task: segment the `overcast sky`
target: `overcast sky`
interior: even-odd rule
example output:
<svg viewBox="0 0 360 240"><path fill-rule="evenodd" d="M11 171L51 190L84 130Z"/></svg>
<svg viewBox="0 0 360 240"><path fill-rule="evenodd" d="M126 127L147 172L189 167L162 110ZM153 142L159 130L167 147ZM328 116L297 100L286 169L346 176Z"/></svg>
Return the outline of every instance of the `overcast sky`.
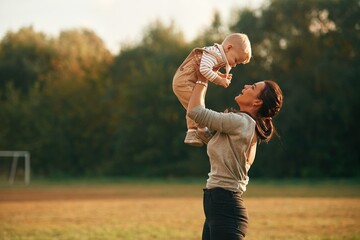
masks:
<svg viewBox="0 0 360 240"><path fill-rule="evenodd" d="M106 45L113 53L117 53L121 43L137 40L141 37L144 29L152 22L159 20L166 24L174 21L175 25L185 34L186 39L190 40L197 36L199 31L204 27L208 27L211 23L213 15L215 10L219 11L224 21L228 21L233 9L238 9L243 7L256 8L261 6L264 0L148 0L129 0L125 1L121 0L0 0L0 38L2 39L6 32L11 31L17 31L20 27L33 26L36 31L40 31L52 36L56 36L62 30L81 27L85 27L92 30L104 41Z"/></svg>

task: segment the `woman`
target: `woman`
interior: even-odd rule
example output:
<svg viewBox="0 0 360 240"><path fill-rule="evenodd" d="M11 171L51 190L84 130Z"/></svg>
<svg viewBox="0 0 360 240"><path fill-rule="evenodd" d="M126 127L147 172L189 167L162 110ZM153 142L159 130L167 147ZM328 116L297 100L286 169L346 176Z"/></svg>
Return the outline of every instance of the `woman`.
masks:
<svg viewBox="0 0 360 240"><path fill-rule="evenodd" d="M240 94L234 98L241 111L220 113L204 108L204 102L207 85L207 80L201 77L201 81L197 81L191 98L188 107L189 111L187 115L197 123L206 126L211 130L216 132L208 144L207 149L211 168L204 193L203 203L206 220L204 224L202 236L202 240L222 240L243 239L246 235L248 223L247 211L243 203L242 195L245 191L248 183L248 171L254 160L256 151L257 143L262 141L267 142L271 139L275 131L272 121L272 117L276 116L282 107L283 97L282 92L278 85L274 82L269 80L256 83L252 85L245 85Z"/></svg>

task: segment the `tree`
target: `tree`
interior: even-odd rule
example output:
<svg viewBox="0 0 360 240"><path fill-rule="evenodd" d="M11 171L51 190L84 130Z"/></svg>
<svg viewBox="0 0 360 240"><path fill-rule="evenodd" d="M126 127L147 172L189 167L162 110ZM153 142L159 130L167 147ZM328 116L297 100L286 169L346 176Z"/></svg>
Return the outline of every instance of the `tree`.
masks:
<svg viewBox="0 0 360 240"><path fill-rule="evenodd" d="M0 134L0 145L2 149L25 149L31 151L33 158L33 171L39 175L72 175L171 176L204 176L208 170L208 163L204 148L200 149L191 148L183 144L185 129L185 111L172 92L172 79L177 68L193 48L221 42L227 31L247 33L252 44L253 57L250 63L232 70L233 80L229 88L224 89L209 83L206 105L219 112L235 104L234 98L245 84L268 79L275 79L283 90L285 98L283 109L274 121L281 138L259 146L256 161L250 172L250 176L277 177L350 177L359 175L360 164L356 138L359 134L355 114L359 108L359 47L360 30L358 21L359 7L358 0L311 0L307 1L273 0L261 9L254 11L242 9L237 12L237 18L229 27L223 26L220 16L216 12L213 23L193 42L187 43L174 24L165 25L158 21L150 25L139 43L123 47L118 55L112 56L98 36L90 29L77 29L62 31L58 37L50 38L42 33L36 32L30 27L7 33L0 43L0 125L4 127Z"/></svg>
<svg viewBox="0 0 360 240"><path fill-rule="evenodd" d="M309 1L273 0L268 7L262 10L260 14L256 16L248 13L240 15L238 22L232 27L233 31L248 29L251 41L253 35L253 50L254 59L259 59L256 66L262 66L258 72L266 73L268 78L274 78L279 82L285 94L285 100L283 109L277 121L282 137L283 146L276 151L266 147L263 155L259 154L260 161L265 163L269 168L264 170L261 175L268 171L274 171L271 162L275 160L279 162L274 174L279 176L289 174L296 176L354 176L358 174L359 156L353 143L357 141L351 136L356 136L353 131L357 129L351 115L355 108L359 108L359 101L353 89L359 89L359 84L355 76L359 76L359 71L357 67L359 60L359 28L355 18L360 14L358 1L323 1L315 0ZM257 29L253 31L247 27L251 21ZM357 166L347 171L345 166Z"/></svg>
<svg viewBox="0 0 360 240"><path fill-rule="evenodd" d="M43 174L71 175L102 172L104 168L97 167L100 156L108 160L111 153L111 135L114 131L116 118L112 111L113 107L108 75L108 68L112 60L112 56L104 46L101 39L96 36L92 31L82 30L67 31L60 34L59 38L51 39L40 33L36 33L30 28L25 28L16 33L9 33L2 42L1 49L0 74L5 77L1 79L4 85L0 90L0 111L2 115L0 123L6 127L0 136L0 142L3 149L25 149L30 151L34 159L33 168L35 172Z"/></svg>
<svg viewBox="0 0 360 240"><path fill-rule="evenodd" d="M118 84L117 91L119 95L119 100L117 109L122 117L119 126L116 147L118 161L114 170L123 174L160 176L175 175L193 175L199 171L202 162L192 159L182 142L185 126L185 111L172 92L172 79L177 68L190 51L181 34L172 26L165 26L157 21L155 24L149 26L148 31L144 33L144 37L139 45L131 48L123 49L116 58L111 72L113 81ZM190 168L183 162L194 161L195 167Z"/></svg>
<svg viewBox="0 0 360 240"><path fill-rule="evenodd" d="M92 79L101 79L108 73L108 69L114 59L111 54L102 41L92 30L84 29L75 29L71 30L62 31L57 39L54 40L53 46L57 53L57 58L52 60L55 70L48 78L52 82L47 84L54 84L54 82L73 81L80 83Z"/></svg>
<svg viewBox="0 0 360 240"><path fill-rule="evenodd" d="M25 27L16 32L8 32L0 43L0 87L4 88L7 84L11 82L15 88L20 89L23 93L27 93L32 86L44 75L52 70L52 60L55 54L50 45L51 39L47 38L44 33L35 32L32 27Z"/></svg>

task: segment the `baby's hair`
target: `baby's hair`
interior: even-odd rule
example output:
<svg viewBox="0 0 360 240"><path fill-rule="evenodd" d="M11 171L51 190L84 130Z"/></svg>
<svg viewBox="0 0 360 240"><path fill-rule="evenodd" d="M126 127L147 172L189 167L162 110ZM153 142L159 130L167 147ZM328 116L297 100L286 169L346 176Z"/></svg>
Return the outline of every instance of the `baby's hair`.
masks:
<svg viewBox="0 0 360 240"><path fill-rule="evenodd" d="M231 33L233 34L229 34L224 40L223 39L222 46L228 45L226 44L231 44L240 48L245 56L245 60L243 63L245 64L249 62L252 56L251 45L249 39L247 35L242 33Z"/></svg>

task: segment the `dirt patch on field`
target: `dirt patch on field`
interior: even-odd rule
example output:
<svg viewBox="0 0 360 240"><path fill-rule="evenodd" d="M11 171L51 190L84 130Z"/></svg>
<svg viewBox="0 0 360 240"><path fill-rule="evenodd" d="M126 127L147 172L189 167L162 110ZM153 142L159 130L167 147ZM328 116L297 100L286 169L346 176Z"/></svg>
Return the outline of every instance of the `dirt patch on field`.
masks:
<svg viewBox="0 0 360 240"><path fill-rule="evenodd" d="M104 199L145 198L156 198L163 197L170 198L174 197L178 198L191 197L202 197L202 185L189 185L185 184L171 185L153 185L145 184L147 185L135 184L118 184L120 185L88 186L54 186L46 187L12 188L0 189L0 202L12 201L42 201L73 200L96 199Z"/></svg>

